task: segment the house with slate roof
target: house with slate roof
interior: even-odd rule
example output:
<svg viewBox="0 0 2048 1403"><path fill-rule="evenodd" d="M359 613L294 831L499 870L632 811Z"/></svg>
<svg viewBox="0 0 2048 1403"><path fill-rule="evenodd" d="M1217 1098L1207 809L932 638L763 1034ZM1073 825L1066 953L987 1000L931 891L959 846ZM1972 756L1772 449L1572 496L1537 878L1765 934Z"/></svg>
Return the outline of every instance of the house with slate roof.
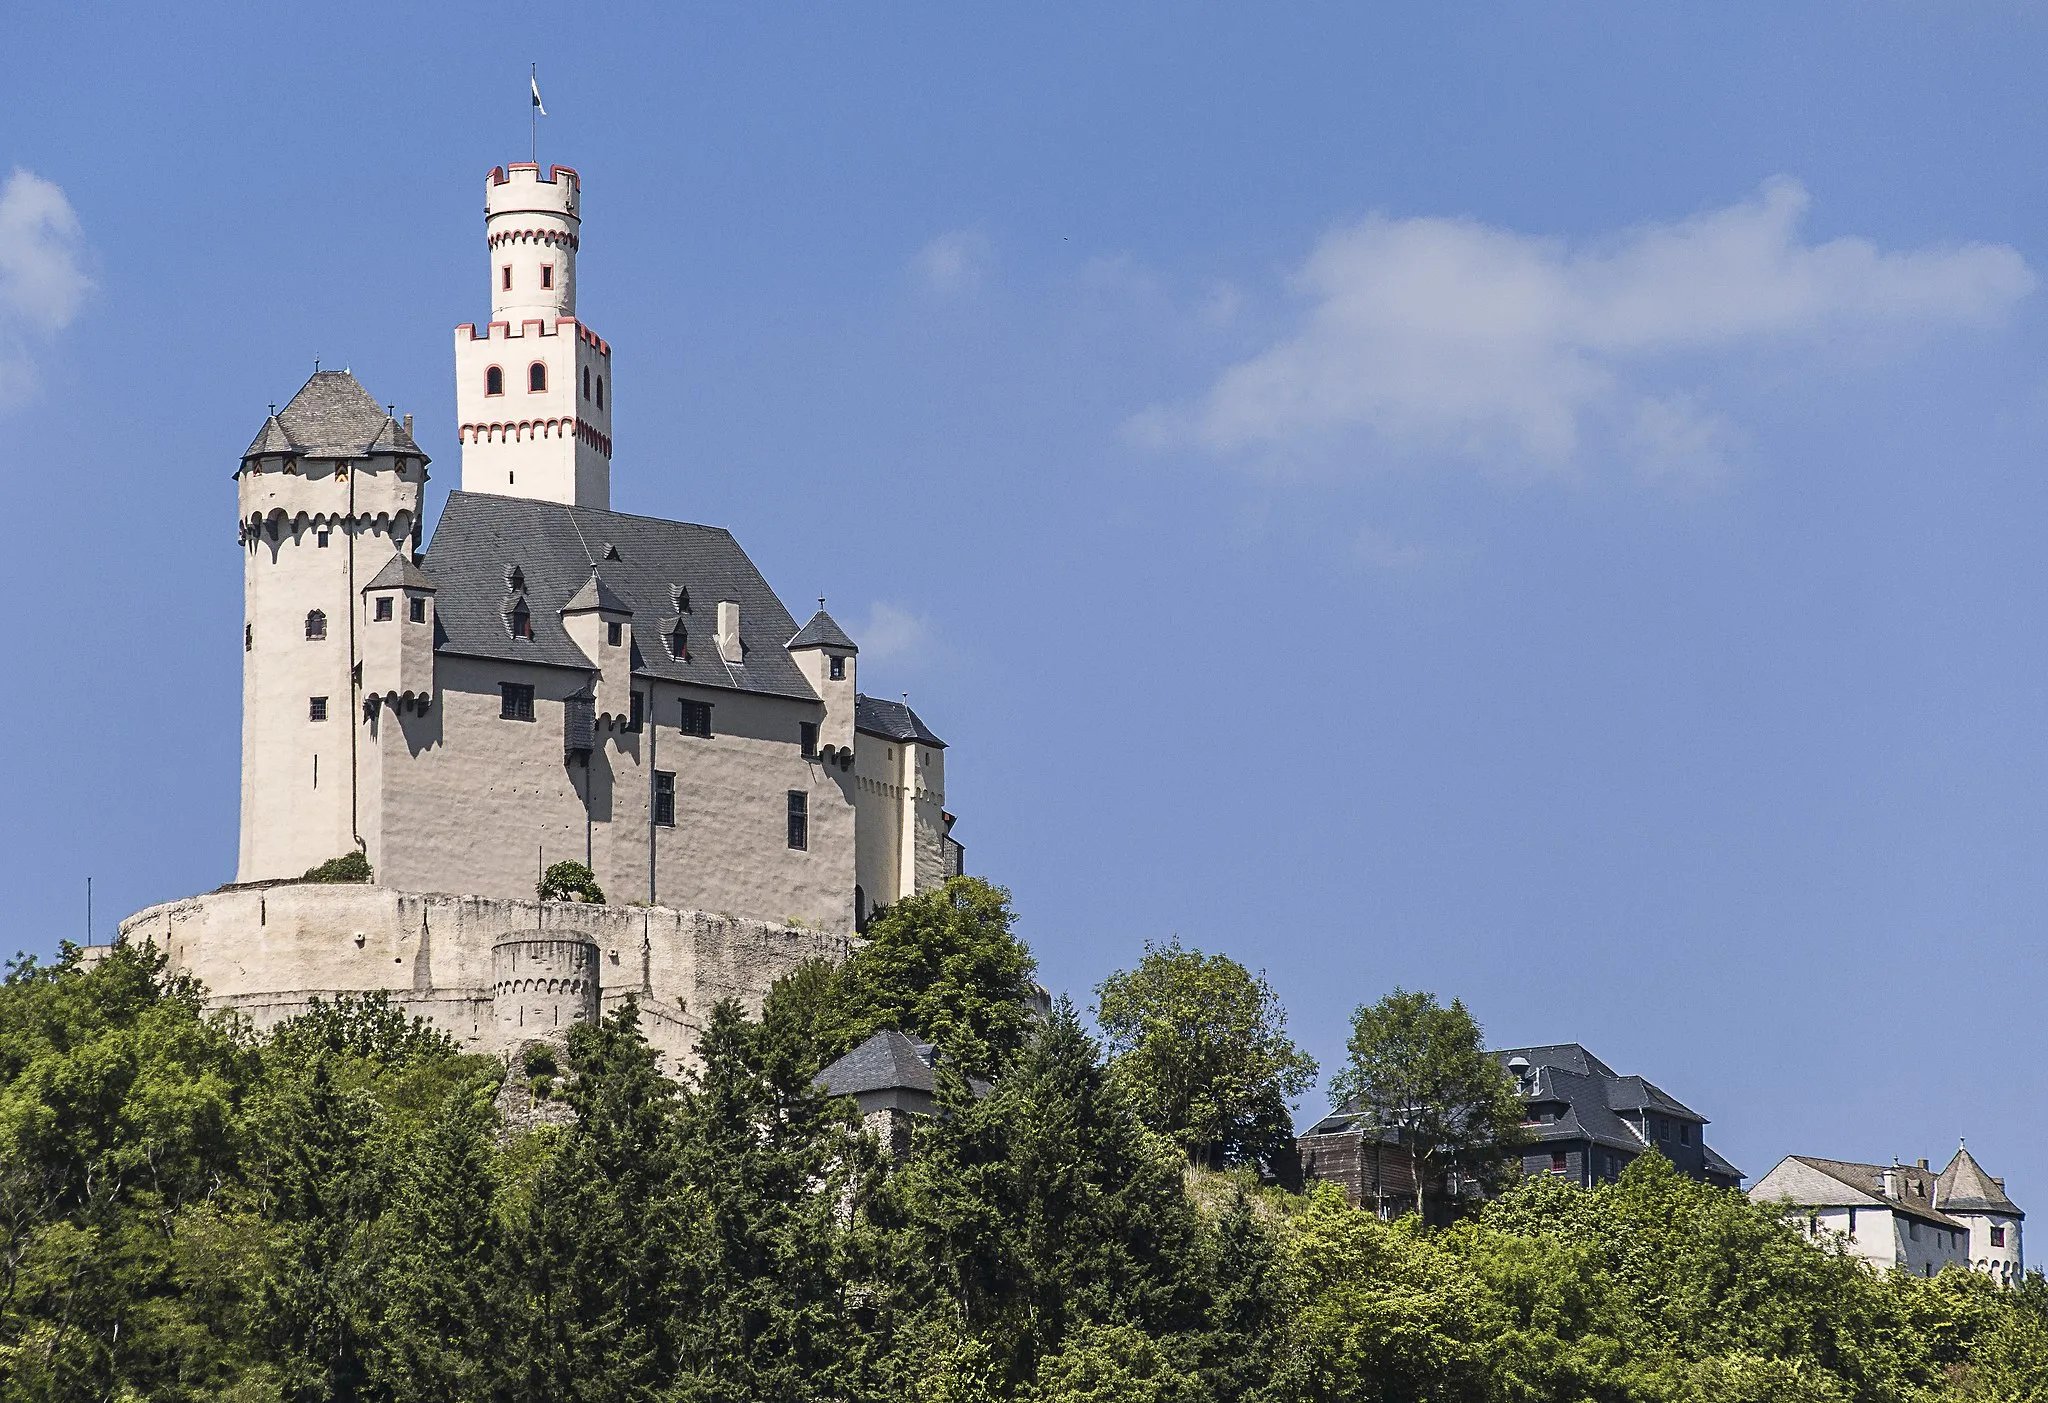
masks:
<svg viewBox="0 0 2048 1403"><path fill-rule="evenodd" d="M937 1113L937 1048L894 1029L883 1029L821 1070L816 1082L829 1095L854 1098L863 1122L891 1155L907 1154L916 1119ZM971 1078L968 1085L979 1095L987 1094L988 1084Z"/></svg>
<svg viewBox="0 0 2048 1403"><path fill-rule="evenodd" d="M581 182L574 170L521 165L492 170L485 187L492 318L455 333L461 477L423 546L422 502L430 462L402 421L345 371L319 371L261 426L236 471L245 569L242 819L238 882L286 879L348 851L364 852L381 882L402 890L504 896L532 893L537 867L568 858L588 864L609 897L851 933L875 910L960 872L964 861L946 807L945 744L907 704L861 694L857 644L822 607L800 624L728 530L612 511L612 347L576 314Z"/></svg>
<svg viewBox="0 0 2048 1403"><path fill-rule="evenodd" d="M1742 1173L1704 1142L1706 1119L1641 1076L1621 1076L1577 1043L1503 1050L1491 1054L1513 1078L1525 1104L1524 1125L1531 1141L1523 1156L1523 1174L1563 1176L1587 1187L1616 1179L1631 1160L1653 1149L1688 1176L1729 1189L1741 1186ZM1377 1131L1349 1102L1315 1124L1295 1144L1304 1177L1339 1183L1351 1201L1393 1214L1405 1211L1415 1202L1415 1167L1393 1131ZM1471 1196L1470 1185L1425 1185L1426 1216L1444 1217L1455 1198Z"/></svg>
<svg viewBox="0 0 2048 1403"><path fill-rule="evenodd" d="M2024 1213L2005 1195L2003 1181L1986 1174L1966 1147L1960 1147L1947 1167L1936 1175L1926 1159L1880 1165L1799 1155L1785 1157L1749 1191L1753 1201L1784 1210L1788 1220L1814 1240L1836 1242L1876 1271L1899 1270L1929 1278L1951 1264L1978 1270L2005 1284L2017 1283L2024 1271L2021 1230Z"/></svg>

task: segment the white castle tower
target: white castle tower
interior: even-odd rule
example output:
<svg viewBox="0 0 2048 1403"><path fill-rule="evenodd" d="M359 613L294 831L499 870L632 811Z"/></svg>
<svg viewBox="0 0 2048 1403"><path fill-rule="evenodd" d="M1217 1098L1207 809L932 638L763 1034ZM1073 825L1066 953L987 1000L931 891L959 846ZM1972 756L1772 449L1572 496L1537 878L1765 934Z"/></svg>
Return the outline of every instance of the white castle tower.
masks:
<svg viewBox="0 0 2048 1403"><path fill-rule="evenodd" d="M554 165L545 179L534 163L494 168L487 177L485 209L492 298L490 321L482 332L469 323L455 329L455 357L463 491L534 499L609 510L612 396L610 346L576 319L576 259L580 238L580 183L576 171Z"/></svg>
<svg viewBox="0 0 2048 1403"><path fill-rule="evenodd" d="M406 425L395 421L347 371L317 371L281 412L273 412L243 457L237 476L241 543L245 552L245 596L241 816L238 882L299 876L309 868L363 848L366 814L360 781L367 758L357 703L364 649L365 591L398 556L409 562L418 543L419 513L427 462ZM423 608L406 625L431 639L431 615Z"/></svg>

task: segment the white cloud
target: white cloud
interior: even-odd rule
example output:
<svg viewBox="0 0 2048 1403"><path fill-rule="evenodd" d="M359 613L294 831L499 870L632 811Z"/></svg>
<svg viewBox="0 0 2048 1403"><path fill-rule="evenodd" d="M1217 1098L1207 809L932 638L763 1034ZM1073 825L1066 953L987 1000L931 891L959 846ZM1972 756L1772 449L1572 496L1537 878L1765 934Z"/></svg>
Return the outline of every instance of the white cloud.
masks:
<svg viewBox="0 0 2048 1403"><path fill-rule="evenodd" d="M866 626L856 636L863 660L914 658L928 650L933 640L932 631L922 617L887 603L876 601L871 606Z"/></svg>
<svg viewBox="0 0 2048 1403"><path fill-rule="evenodd" d="M1673 223L1647 224L1581 246L1459 219L1371 217L1325 236L1289 281L1301 313L1280 339L1225 371L1194 406L1156 406L1132 420L1133 436L1149 442L1189 442L1219 455L1279 461L1316 459L1374 440L1403 451L1478 458L1545 471L1570 471L1597 448L1618 455L1652 477L1695 480L1719 473L1741 432L1692 393L1673 393L1659 383L1681 373L1674 362L1857 333L1909 338L1949 326L1989 324L2035 288L2037 278L2014 248L1980 243L1887 252L1855 236L1811 244L1799 232L1810 198L1797 181L1768 181L1752 199Z"/></svg>
<svg viewBox="0 0 2048 1403"><path fill-rule="evenodd" d="M18 167L0 189L0 409L21 403L33 394L38 382L33 353L38 343L61 330L73 320L92 285L83 268L84 244L80 222L60 187Z"/></svg>
<svg viewBox="0 0 2048 1403"><path fill-rule="evenodd" d="M925 288L935 293L946 295L964 294L977 288L994 263L994 248L987 235L976 229L959 229L940 234L923 247L913 259L913 269Z"/></svg>

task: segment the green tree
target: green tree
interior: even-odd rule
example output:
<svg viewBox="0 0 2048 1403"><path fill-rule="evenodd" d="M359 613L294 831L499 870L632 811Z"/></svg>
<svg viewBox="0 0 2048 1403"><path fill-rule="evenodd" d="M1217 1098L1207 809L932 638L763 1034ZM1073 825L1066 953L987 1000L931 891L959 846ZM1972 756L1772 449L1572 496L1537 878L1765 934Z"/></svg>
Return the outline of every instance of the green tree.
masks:
<svg viewBox="0 0 2048 1403"><path fill-rule="evenodd" d="M572 861L562 861L549 866L538 881L536 888L537 899L541 901L570 901L604 904L605 896L591 869L584 864Z"/></svg>
<svg viewBox="0 0 2048 1403"><path fill-rule="evenodd" d="M975 877L954 877L940 887L904 899L877 916L868 927L865 944L841 968L828 1002L814 1019L822 1055L835 1058L885 1027L915 1033L935 1043L958 1068L973 1076L992 1076L1008 1063L1029 1037L1035 963L1025 945L1010 932L1015 919L1006 891Z"/></svg>
<svg viewBox="0 0 2048 1403"><path fill-rule="evenodd" d="M1111 1057L1110 1068L1147 1124L1180 1145L1192 1163L1210 1169L1265 1160L1291 1147L1293 1131L1289 1102L1313 1084L1318 1066L1285 1035L1286 1013L1266 979L1228 957L1184 948L1176 939L1161 947L1148 943L1136 970L1115 972L1097 987L1097 1019Z"/></svg>
<svg viewBox="0 0 2048 1403"><path fill-rule="evenodd" d="M1396 989L1377 1003L1357 1008L1348 1045L1349 1063L1333 1080L1332 1096L1361 1112L1367 1126L1395 1132L1416 1161L1416 1212L1421 1213L1426 1184L1452 1170L1493 1187L1511 1171L1514 1154L1528 1139L1521 1125L1523 1105L1507 1072L1484 1051L1481 1028L1457 999L1444 1008L1433 994Z"/></svg>

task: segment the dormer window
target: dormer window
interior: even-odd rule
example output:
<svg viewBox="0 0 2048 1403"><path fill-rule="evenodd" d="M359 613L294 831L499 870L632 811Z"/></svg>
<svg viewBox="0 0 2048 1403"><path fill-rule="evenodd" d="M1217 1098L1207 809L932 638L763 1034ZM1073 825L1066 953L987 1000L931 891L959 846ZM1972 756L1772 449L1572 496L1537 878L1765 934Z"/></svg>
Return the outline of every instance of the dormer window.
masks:
<svg viewBox="0 0 2048 1403"><path fill-rule="evenodd" d="M309 640L324 640L327 635L327 618L323 611L316 609L308 612L305 618L305 637Z"/></svg>
<svg viewBox="0 0 2048 1403"><path fill-rule="evenodd" d="M529 368L529 392L541 392L547 390L547 368L544 362L533 362Z"/></svg>
<svg viewBox="0 0 2048 1403"><path fill-rule="evenodd" d="M531 640L533 636L531 615L523 599L515 601L507 615L508 628L514 638Z"/></svg>
<svg viewBox="0 0 2048 1403"><path fill-rule="evenodd" d="M673 591L675 610L678 614L685 614L691 611L689 591L685 586L676 586Z"/></svg>
<svg viewBox="0 0 2048 1403"><path fill-rule="evenodd" d="M687 627L678 621L668 636L668 646L672 657L679 661L689 661Z"/></svg>
<svg viewBox="0 0 2048 1403"><path fill-rule="evenodd" d="M504 392L504 378L502 368L496 366L492 366L487 369L485 377L485 391L487 396L501 396Z"/></svg>
<svg viewBox="0 0 2048 1403"><path fill-rule="evenodd" d="M526 584L522 568L516 565L507 567L506 580L508 589L514 593L523 593L526 588Z"/></svg>

